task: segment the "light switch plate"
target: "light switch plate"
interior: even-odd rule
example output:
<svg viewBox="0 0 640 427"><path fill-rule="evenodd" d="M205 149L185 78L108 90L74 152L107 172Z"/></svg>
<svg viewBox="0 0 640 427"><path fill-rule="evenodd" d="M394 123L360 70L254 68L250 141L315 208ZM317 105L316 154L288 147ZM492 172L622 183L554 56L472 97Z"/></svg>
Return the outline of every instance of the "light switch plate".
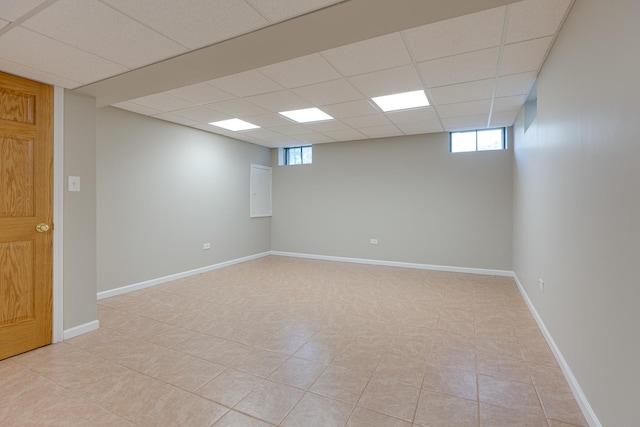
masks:
<svg viewBox="0 0 640 427"><path fill-rule="evenodd" d="M73 192L79 192L80 190L80 177L78 176L68 176L68 191Z"/></svg>

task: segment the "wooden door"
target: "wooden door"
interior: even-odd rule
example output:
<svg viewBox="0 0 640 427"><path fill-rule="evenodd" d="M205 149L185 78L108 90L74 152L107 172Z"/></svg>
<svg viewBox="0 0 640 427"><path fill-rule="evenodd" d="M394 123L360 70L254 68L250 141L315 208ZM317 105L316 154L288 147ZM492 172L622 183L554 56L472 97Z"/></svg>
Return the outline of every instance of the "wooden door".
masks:
<svg viewBox="0 0 640 427"><path fill-rule="evenodd" d="M6 74L0 72L0 360L51 343L52 335L52 175L53 147L52 127L53 89L49 86Z"/></svg>

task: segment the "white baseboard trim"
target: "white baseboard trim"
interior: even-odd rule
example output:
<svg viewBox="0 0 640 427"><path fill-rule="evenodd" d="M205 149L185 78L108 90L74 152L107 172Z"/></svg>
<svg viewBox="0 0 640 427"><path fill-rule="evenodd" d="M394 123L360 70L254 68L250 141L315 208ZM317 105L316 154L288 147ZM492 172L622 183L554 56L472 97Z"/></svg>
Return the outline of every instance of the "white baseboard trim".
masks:
<svg viewBox="0 0 640 427"><path fill-rule="evenodd" d="M469 273L485 275L503 276L512 277L513 271L473 268L436 265L401 262L342 257L321 255L297 253L275 251L271 251L271 255L278 256L301 258L323 260L340 262L364 264L385 266L405 268L441 271L463 273Z"/></svg>
<svg viewBox="0 0 640 427"><path fill-rule="evenodd" d="M584 416L590 427L603 427L588 401L578 382L547 328L534 306L520 281L514 272L513 277L519 289L521 294L534 318L561 368L579 406Z"/></svg>
<svg viewBox="0 0 640 427"><path fill-rule="evenodd" d="M223 262L216 264L187 271L170 275L137 283L97 293L97 298L98 300L146 288L171 281L203 273L236 264L264 257L270 255L270 252L265 252L245 257Z"/></svg>
<svg viewBox="0 0 640 427"><path fill-rule="evenodd" d="M99 327L99 320L94 321L90 322L68 329L64 330L63 335L64 340L70 339L78 336L98 329Z"/></svg>

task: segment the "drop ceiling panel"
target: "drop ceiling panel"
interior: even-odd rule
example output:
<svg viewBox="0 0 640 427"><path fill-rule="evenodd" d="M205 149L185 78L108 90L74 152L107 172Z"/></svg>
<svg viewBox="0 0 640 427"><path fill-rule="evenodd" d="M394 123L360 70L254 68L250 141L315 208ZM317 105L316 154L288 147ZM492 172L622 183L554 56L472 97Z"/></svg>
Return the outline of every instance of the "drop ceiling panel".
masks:
<svg viewBox="0 0 640 427"><path fill-rule="evenodd" d="M234 98L232 95L206 83L200 83L198 84L192 85L166 92L168 94L185 100L194 104L199 105L223 101Z"/></svg>
<svg viewBox="0 0 640 427"><path fill-rule="evenodd" d="M174 115L194 121L198 123L205 124L210 122L224 120L232 118L232 116L215 111L210 109L203 106L194 107L188 108L172 111Z"/></svg>
<svg viewBox="0 0 640 427"><path fill-rule="evenodd" d="M112 106L122 109L136 113L144 115L152 116L161 113L161 111L129 101L125 101L127 102L123 102L115 104Z"/></svg>
<svg viewBox="0 0 640 427"><path fill-rule="evenodd" d="M335 69L319 54L314 54L261 68L258 70L277 83L286 88L294 88L313 84L337 79L341 77Z"/></svg>
<svg viewBox="0 0 640 427"><path fill-rule="evenodd" d="M248 101L253 103L272 112L278 112L313 107L313 105L297 95L289 91L279 91L250 97L246 98Z"/></svg>
<svg viewBox="0 0 640 427"><path fill-rule="evenodd" d="M434 87L485 79L494 77L496 74L500 50L498 47L444 58L421 63L419 64L419 68L427 87Z"/></svg>
<svg viewBox="0 0 640 427"><path fill-rule="evenodd" d="M100 0L188 48L195 49L228 39L268 25L268 21L263 17L244 0L190 0L187 5L183 2L172 0Z"/></svg>
<svg viewBox="0 0 640 427"><path fill-rule="evenodd" d="M423 26L402 32L415 60L419 62L494 47L499 46L501 42L502 30L506 12L506 7L501 7Z"/></svg>
<svg viewBox="0 0 640 427"><path fill-rule="evenodd" d="M314 132L296 136L294 138L302 144L325 143L333 142L335 140L323 134Z"/></svg>
<svg viewBox="0 0 640 427"><path fill-rule="evenodd" d="M26 21L22 25L34 31L127 67L135 68L188 51L184 47L105 5L94 0L60 0Z"/></svg>
<svg viewBox="0 0 640 427"><path fill-rule="evenodd" d="M57 41L21 27L15 27L0 37L0 49L3 59L38 70L46 70L50 74L64 76L67 80L87 83L126 71L125 67Z"/></svg>
<svg viewBox="0 0 640 427"><path fill-rule="evenodd" d="M519 110L525 102L526 98L526 95L519 95L515 96L496 98L494 100L493 112L496 113L508 111Z"/></svg>
<svg viewBox="0 0 640 427"><path fill-rule="evenodd" d="M274 131L280 134L287 136L294 136L306 134L310 132L310 130L301 125L296 125L288 124L290 125L271 128Z"/></svg>
<svg viewBox="0 0 640 427"><path fill-rule="evenodd" d="M364 128L358 129L361 133L365 134L368 138L377 138L397 136L404 135L395 125L387 125L385 126L381 126Z"/></svg>
<svg viewBox="0 0 640 427"><path fill-rule="evenodd" d="M429 120L427 121L412 122L402 123L397 125L404 134L409 135L428 133L442 132L443 130L442 126L438 120Z"/></svg>
<svg viewBox="0 0 640 427"><path fill-rule="evenodd" d="M166 121L187 126L193 126L199 124L199 122L187 119L183 117L178 116L172 113L162 113L152 116L155 118Z"/></svg>
<svg viewBox="0 0 640 427"><path fill-rule="evenodd" d="M437 107L438 113L441 118L449 118L459 116L467 116L484 114L488 114L491 106L491 99L486 99L484 100L444 105Z"/></svg>
<svg viewBox="0 0 640 427"><path fill-rule="evenodd" d="M536 72L528 72L526 73L516 74L505 76L499 78L496 92L496 96L499 97L528 94L535 80L536 76Z"/></svg>
<svg viewBox="0 0 640 427"><path fill-rule="evenodd" d="M161 93L131 100L137 104L153 108L162 112L167 112L187 108L193 105L189 102L166 93Z"/></svg>
<svg viewBox="0 0 640 427"><path fill-rule="evenodd" d="M553 35L558 29L571 4L571 0L528 0L519 2L510 5L510 13L508 25L506 43L511 43L543 37Z"/></svg>
<svg viewBox="0 0 640 427"><path fill-rule="evenodd" d="M241 99L232 99L229 100L211 104L207 104L206 107L230 116L239 118L257 115L266 114L270 112L254 104Z"/></svg>
<svg viewBox="0 0 640 427"><path fill-rule="evenodd" d="M9 22L2 19L0 19L0 29L1 29L7 25L9 24Z"/></svg>
<svg viewBox="0 0 640 427"><path fill-rule="evenodd" d="M342 130L347 130L351 128L339 120L329 120L325 121L304 124L305 127L314 131L319 132L335 131Z"/></svg>
<svg viewBox="0 0 640 427"><path fill-rule="evenodd" d="M547 37L539 39L517 43L505 46L500 71L501 76L526 72L533 71L537 72L540 68L553 39L552 37Z"/></svg>
<svg viewBox="0 0 640 427"><path fill-rule="evenodd" d="M363 41L323 52L322 54L343 76L353 76L410 64L412 61L400 33L392 34Z"/></svg>
<svg viewBox="0 0 640 427"><path fill-rule="evenodd" d="M485 99L490 99L492 96L495 79L484 80L440 87L429 89L430 97L434 105L439 106L447 104L459 103Z"/></svg>
<svg viewBox="0 0 640 427"><path fill-rule="evenodd" d="M343 119L344 122L350 126L357 129L369 127L384 126L392 123L386 118L384 114L377 113L379 114L367 116Z"/></svg>
<svg viewBox="0 0 640 427"><path fill-rule="evenodd" d="M21 17L32 10L36 7L45 2L45 0L2 0L2 4L0 7L0 17L8 21L12 22Z"/></svg>
<svg viewBox="0 0 640 427"><path fill-rule="evenodd" d="M505 127L512 126L516 119L519 113L519 110L515 110L513 111L509 111L498 113L493 113L491 121L491 127Z"/></svg>
<svg viewBox="0 0 640 427"><path fill-rule="evenodd" d="M345 79L331 81L293 89L294 93L307 100L316 106L321 106L329 104L335 104L362 99L362 95Z"/></svg>
<svg viewBox="0 0 640 427"><path fill-rule="evenodd" d="M362 93L367 97L373 97L398 93L412 91L422 89L423 87L414 65L411 65L370 73L349 78L349 81Z"/></svg>
<svg viewBox="0 0 640 427"><path fill-rule="evenodd" d="M471 129L479 129L486 128L488 123L488 114L484 114L471 116L457 117L442 119L443 125L446 131L466 130Z"/></svg>
<svg viewBox="0 0 640 427"><path fill-rule="evenodd" d="M369 100L360 100L337 104L323 106L322 110L333 117L342 119L347 118L365 116L379 113L379 111L373 106Z"/></svg>
<svg viewBox="0 0 640 427"><path fill-rule="evenodd" d="M71 80L67 78L20 64L8 61L0 57L0 70L9 73L20 76L29 76L30 79L52 85L56 85L61 87L70 88L81 86L81 82Z"/></svg>
<svg viewBox="0 0 640 427"><path fill-rule="evenodd" d="M256 70L248 71L228 76L212 80L208 82L213 85L236 96L244 97L279 91L284 88Z"/></svg>
<svg viewBox="0 0 640 427"><path fill-rule="evenodd" d="M437 120L437 116L433 107L426 107L422 108L418 108L409 110L386 113L385 116L394 123L397 124L412 122L424 121Z"/></svg>
<svg viewBox="0 0 640 427"><path fill-rule="evenodd" d="M269 113L271 114L258 115L245 118L244 120L248 121L254 124L264 128L272 128L282 126L291 126L291 121L278 114L274 113Z"/></svg>
<svg viewBox="0 0 640 427"><path fill-rule="evenodd" d="M345 141L365 139L367 137L356 130L352 129L347 129L343 130L333 131L322 132L327 136L337 141Z"/></svg>
<svg viewBox="0 0 640 427"><path fill-rule="evenodd" d="M271 22L275 22L296 16L340 2L344 0L247 0L249 3Z"/></svg>

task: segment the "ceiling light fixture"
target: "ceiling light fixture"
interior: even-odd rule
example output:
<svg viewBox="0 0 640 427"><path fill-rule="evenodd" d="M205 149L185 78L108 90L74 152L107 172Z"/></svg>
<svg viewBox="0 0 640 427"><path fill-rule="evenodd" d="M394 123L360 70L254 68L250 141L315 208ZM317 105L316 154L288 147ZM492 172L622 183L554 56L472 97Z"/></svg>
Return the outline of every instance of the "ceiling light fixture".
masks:
<svg viewBox="0 0 640 427"><path fill-rule="evenodd" d="M407 109L428 106L430 105L425 93L423 89L422 90L414 91L389 95L371 98L382 110L383 112L387 112Z"/></svg>
<svg viewBox="0 0 640 427"><path fill-rule="evenodd" d="M304 123L321 121L334 119L333 117L327 114L321 110L315 107L305 109L295 110L280 112L278 113L284 116L299 123Z"/></svg>
<svg viewBox="0 0 640 427"><path fill-rule="evenodd" d="M208 123L211 125L223 128L228 130L235 131L240 131L260 128L261 127L240 119L234 118L234 119L212 122Z"/></svg>

